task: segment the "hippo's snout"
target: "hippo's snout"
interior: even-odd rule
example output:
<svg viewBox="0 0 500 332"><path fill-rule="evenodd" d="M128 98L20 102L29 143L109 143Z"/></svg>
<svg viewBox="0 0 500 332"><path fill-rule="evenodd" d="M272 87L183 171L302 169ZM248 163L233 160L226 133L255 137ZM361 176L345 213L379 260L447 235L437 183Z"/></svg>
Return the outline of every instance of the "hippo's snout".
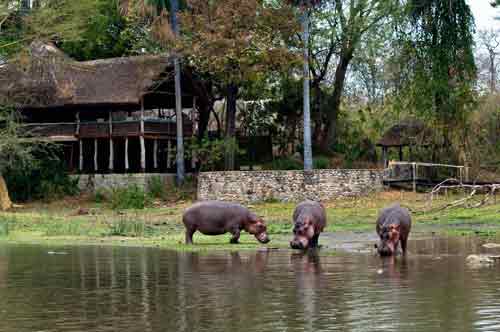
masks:
<svg viewBox="0 0 500 332"><path fill-rule="evenodd" d="M393 250L388 246L378 246L378 252L380 256L385 256L383 257L392 256L393 254Z"/></svg>
<svg viewBox="0 0 500 332"><path fill-rule="evenodd" d="M270 242L270 238L268 237L267 233L262 233L258 235L256 235L257 240L261 243L265 244L269 242Z"/></svg>
<svg viewBox="0 0 500 332"><path fill-rule="evenodd" d="M290 244L291 248L294 249L303 249L303 246L301 242L299 241L291 241Z"/></svg>

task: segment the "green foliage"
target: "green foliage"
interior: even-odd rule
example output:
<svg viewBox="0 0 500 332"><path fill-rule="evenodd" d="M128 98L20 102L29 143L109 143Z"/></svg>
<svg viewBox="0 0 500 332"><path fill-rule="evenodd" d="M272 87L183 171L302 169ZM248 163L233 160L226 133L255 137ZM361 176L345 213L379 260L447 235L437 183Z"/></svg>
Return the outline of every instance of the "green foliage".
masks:
<svg viewBox="0 0 500 332"><path fill-rule="evenodd" d="M96 0L97 14L89 18L88 26L83 32L78 39L72 39L68 41L64 41L59 45L62 50L71 57L80 61L98 59L104 58L117 57L127 54L128 50L131 46L131 40L124 32L127 27L127 22L120 12L118 0Z"/></svg>
<svg viewBox="0 0 500 332"><path fill-rule="evenodd" d="M32 158L28 163L16 165L13 164L5 168L3 174L9 189L9 194L14 201L27 201L37 199L52 200L60 198L64 196L72 196L79 193L78 184L78 179L71 179L63 162L57 157L57 149L53 146L40 146L34 147Z"/></svg>
<svg viewBox="0 0 500 332"><path fill-rule="evenodd" d="M107 201L107 194L104 190L98 189L96 189L93 195L93 201L98 204L101 204Z"/></svg>
<svg viewBox="0 0 500 332"><path fill-rule="evenodd" d="M292 158L289 158L283 157L282 158L278 158L274 160L270 163L264 165L263 168L267 170L299 170L303 169L303 161Z"/></svg>
<svg viewBox="0 0 500 332"><path fill-rule="evenodd" d="M187 146L185 155L190 156L194 153L199 161L200 163L200 171L215 171L224 169L224 160L225 152L229 150L234 150L237 155L245 154L243 150L239 149L236 138L212 139L205 137L200 141L195 138L192 139Z"/></svg>
<svg viewBox="0 0 500 332"><path fill-rule="evenodd" d="M319 157L315 157L313 161L314 169L326 169L330 168L330 161L328 157L322 156L317 156Z"/></svg>
<svg viewBox="0 0 500 332"><path fill-rule="evenodd" d="M46 236L78 236L87 235L91 234L92 230L92 226L90 223L83 221L59 219L53 220L46 220L42 221L43 225L43 229Z"/></svg>
<svg viewBox="0 0 500 332"><path fill-rule="evenodd" d="M143 189L136 185L134 185L124 188L116 188L112 190L110 198L110 202L111 208L115 210L126 209L143 209L150 203L150 199Z"/></svg>
<svg viewBox="0 0 500 332"><path fill-rule="evenodd" d="M166 197L167 193L166 187L164 182L162 178L158 176L155 176L148 180L148 192L151 197L158 199L163 199Z"/></svg>
<svg viewBox="0 0 500 332"><path fill-rule="evenodd" d="M476 71L473 53L474 37L474 20L469 7L465 0L458 0L451 2L443 0L432 0L420 1L414 0L409 3L409 14L412 18L411 22L412 32L405 37L403 58L399 62L407 63L409 76L408 97L415 110L436 118L446 127L452 127L465 122L467 109L474 101L474 82Z"/></svg>
<svg viewBox="0 0 500 332"><path fill-rule="evenodd" d="M123 216L118 219L113 221L110 225L109 234L107 235L116 236L143 237L146 233L151 232L151 228L148 226L146 224L143 220L139 220L138 217Z"/></svg>
<svg viewBox="0 0 500 332"><path fill-rule="evenodd" d="M5 237L9 235L10 231L10 226L9 221L5 220L0 220L0 237Z"/></svg>

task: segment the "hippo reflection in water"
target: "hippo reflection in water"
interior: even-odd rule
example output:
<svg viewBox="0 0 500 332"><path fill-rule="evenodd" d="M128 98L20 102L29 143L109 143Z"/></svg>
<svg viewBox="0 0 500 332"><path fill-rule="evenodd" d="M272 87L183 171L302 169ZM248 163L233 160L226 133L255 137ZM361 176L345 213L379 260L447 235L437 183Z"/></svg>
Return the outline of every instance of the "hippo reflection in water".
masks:
<svg viewBox="0 0 500 332"><path fill-rule="evenodd" d="M290 244L291 248L296 249L305 249L318 247L318 241L320 233L323 231L326 224L326 213L322 204L314 201L307 200L297 205L293 215L294 229L293 228L294 237Z"/></svg>
<svg viewBox="0 0 500 332"><path fill-rule="evenodd" d="M253 235L261 243L268 243L270 240L267 234L267 229L264 221L246 208L239 204L215 201L203 201L195 204L186 210L183 215L183 220L186 230L186 236L185 238L186 244L193 244L192 237L197 230L206 235L220 235L230 232L232 236L230 243L236 244L239 241L240 233L243 230Z"/></svg>
<svg viewBox="0 0 500 332"><path fill-rule="evenodd" d="M407 242L411 227L411 217L408 209L402 207L397 203L383 209L380 213L376 225L376 231L380 238L379 244L375 246L381 256L391 256L396 254L400 242L404 256L406 254L407 248Z"/></svg>

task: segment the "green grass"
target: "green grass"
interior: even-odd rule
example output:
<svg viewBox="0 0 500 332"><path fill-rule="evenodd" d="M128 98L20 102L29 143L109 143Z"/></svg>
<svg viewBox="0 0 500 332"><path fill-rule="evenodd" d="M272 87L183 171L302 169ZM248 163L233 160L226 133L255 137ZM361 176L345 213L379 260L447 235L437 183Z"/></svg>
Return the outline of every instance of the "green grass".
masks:
<svg viewBox="0 0 500 332"><path fill-rule="evenodd" d="M40 202L33 203L8 213L0 213L0 241L5 242L17 243L84 244L143 246L157 246L171 249L195 251L218 250L254 250L263 246L257 242L253 236L243 233L239 245L229 245L230 235L216 236L206 236L196 233L194 238L195 246L184 246L184 228L181 222L182 211L192 202L170 203L159 201L152 207L136 210L126 210L118 212L91 199L69 199L48 204ZM383 207L395 201L399 201L413 210L413 231L430 231L454 236L471 235L494 237L500 236L500 204L491 205L476 209L459 208L429 213L420 212L426 205L425 197L420 195L393 193L383 193L377 195L356 199L346 199L325 203L328 219L327 232L345 232L350 231L373 232L378 211ZM266 220L272 241L266 246L270 247L288 247L292 229L292 215L296 204L290 203L267 202L260 204L249 205L250 209ZM84 208L89 211L89 215L77 215L78 208Z"/></svg>

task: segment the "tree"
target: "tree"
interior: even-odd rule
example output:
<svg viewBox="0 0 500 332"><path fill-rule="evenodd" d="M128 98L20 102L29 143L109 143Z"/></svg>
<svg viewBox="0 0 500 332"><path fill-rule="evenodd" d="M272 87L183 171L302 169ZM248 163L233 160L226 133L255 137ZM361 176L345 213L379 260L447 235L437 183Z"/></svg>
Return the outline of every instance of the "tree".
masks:
<svg viewBox="0 0 500 332"><path fill-rule="evenodd" d="M487 53L487 58L486 65L488 69L488 85L491 93L496 92L496 88L498 64L497 65L496 59L499 52L500 42L500 36L499 31L492 30L485 30L479 31L478 36L479 43L482 47Z"/></svg>
<svg viewBox="0 0 500 332"><path fill-rule="evenodd" d="M474 42L473 35L474 21L470 9L465 0L456 0L451 2L447 0L412 0L409 7L410 21L410 29L403 39L405 47L403 63L408 64L407 92L411 105L420 113L435 120L438 127L441 131L442 147L448 151L453 145L451 141L451 134L466 127L468 112L474 102L474 89L476 74L476 68L472 48ZM457 134L460 150L464 150L466 134L462 132Z"/></svg>
<svg viewBox="0 0 500 332"><path fill-rule="evenodd" d="M0 211L4 211L10 208L12 205L9 194L3 175L6 169L14 167L19 168L26 167L26 165L33 163L33 145L26 141L19 132L18 119L16 112L12 108L2 107L0 110L0 189Z"/></svg>
<svg viewBox="0 0 500 332"><path fill-rule="evenodd" d="M200 0L189 0L187 4L187 9L180 14L183 32L181 36L184 56L194 68L213 77L219 86L226 99L225 134L227 140L235 142L236 126L236 103L244 83L267 74L271 71L277 71L291 64L295 59L294 55L285 46L284 40L291 39L292 34L298 30L296 25L290 23L293 17L293 12L289 6L277 3L273 5L268 5L256 0L230 0L211 2ZM235 169L235 148L229 145L225 165L227 170Z"/></svg>

